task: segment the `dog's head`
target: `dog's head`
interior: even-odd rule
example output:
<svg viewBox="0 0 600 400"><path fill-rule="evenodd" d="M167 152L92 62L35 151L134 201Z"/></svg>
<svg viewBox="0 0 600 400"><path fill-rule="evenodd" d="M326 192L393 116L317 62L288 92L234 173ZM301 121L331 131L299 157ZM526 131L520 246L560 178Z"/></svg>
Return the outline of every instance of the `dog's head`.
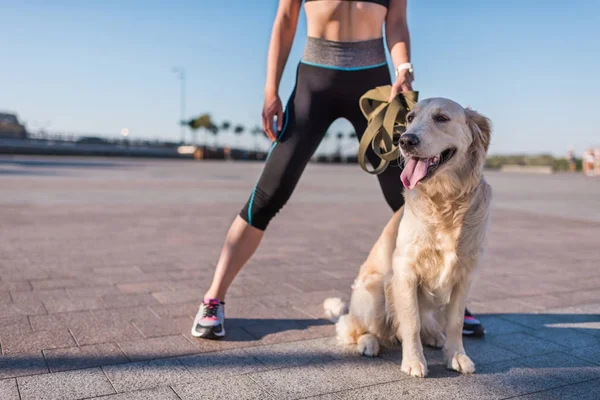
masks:
<svg viewBox="0 0 600 400"><path fill-rule="evenodd" d="M400 136L399 143L401 153L404 159L404 169L401 176L404 186L409 189L413 189L417 184L436 181L453 186L459 186L468 176L477 177L481 175L491 137L491 123L488 118L468 108L464 108L455 102L444 98L433 98L420 101L407 116L407 130Z"/></svg>

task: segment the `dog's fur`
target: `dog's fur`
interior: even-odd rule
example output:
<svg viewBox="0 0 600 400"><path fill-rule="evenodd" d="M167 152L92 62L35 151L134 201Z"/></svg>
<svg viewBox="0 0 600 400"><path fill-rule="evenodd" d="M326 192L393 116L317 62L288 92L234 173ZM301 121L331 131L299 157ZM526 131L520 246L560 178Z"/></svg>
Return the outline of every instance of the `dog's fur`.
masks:
<svg viewBox="0 0 600 400"><path fill-rule="evenodd" d="M491 135L491 123L487 118L448 99L435 98L420 101L411 113L412 119L404 133L418 135L419 145L409 151L401 150L404 158L412 156L427 158L437 155L450 147L456 150L453 156L430 176L411 190L405 190L405 205L390 219L360 270L354 283L348 314L344 315L344 305L337 299L327 299L324 305L328 316L337 321L336 328L340 343L356 346L360 353L369 356L377 356L380 344L389 345L402 341L403 354L401 370L413 376L422 377L427 376L427 367L423 352L423 344L444 349L449 368L465 373L474 373L475 365L463 350L462 329L466 298L474 273L481 261L486 244L492 190L483 177L483 168ZM441 114L450 120L444 121L435 120Z"/></svg>

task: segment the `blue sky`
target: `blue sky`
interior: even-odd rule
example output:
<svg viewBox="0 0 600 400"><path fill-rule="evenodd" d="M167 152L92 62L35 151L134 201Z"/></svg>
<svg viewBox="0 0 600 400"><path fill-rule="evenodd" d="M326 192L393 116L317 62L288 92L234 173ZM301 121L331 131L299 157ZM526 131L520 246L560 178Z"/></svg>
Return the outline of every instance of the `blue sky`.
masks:
<svg viewBox="0 0 600 400"><path fill-rule="evenodd" d="M184 66L187 71L187 108L189 117L209 111L217 122L227 119L249 126L258 124L260 119L268 42L278 0L197 0L193 1L89 0L0 0L2 59L0 63L0 110L16 111L31 129L41 126L54 131L116 136L126 126L133 137L179 139L179 83L172 71L172 66ZM495 129L490 153L545 152L564 154L570 145L580 152L590 145L600 145L600 133L596 119L600 92L600 2L588 0L566 1L521 0L489 1L409 0L409 20L416 77L415 86L421 98L443 96L473 107L492 118ZM301 56L306 34L305 15L302 11L295 42L282 81L280 94L284 104L293 87L295 67ZM339 122L331 130L349 130L349 125Z"/></svg>

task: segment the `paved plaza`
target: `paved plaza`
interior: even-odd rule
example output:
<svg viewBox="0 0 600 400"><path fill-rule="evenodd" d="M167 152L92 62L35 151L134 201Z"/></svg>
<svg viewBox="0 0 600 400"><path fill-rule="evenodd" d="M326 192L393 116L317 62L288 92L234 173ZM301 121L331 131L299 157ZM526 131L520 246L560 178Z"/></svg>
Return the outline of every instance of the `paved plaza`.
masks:
<svg viewBox="0 0 600 400"><path fill-rule="evenodd" d="M235 281L226 300L227 338L219 342L194 339L189 332L198 303L210 280L227 228L247 199L261 170L261 163L68 158L0 157L0 399L135 399L405 399L600 399L600 179L567 174L535 175L486 172L494 191L492 227L486 260L471 291L467 305L484 323L488 331L484 339L466 339L466 349L478 368L472 377L446 370L439 350L425 350L431 375L424 379L411 378L400 371L401 354L398 348L386 349L380 357L369 360L335 346L334 326L322 318L322 301L328 296L348 297L353 278L390 215L375 179L354 166L310 164L292 199L270 225L261 248Z"/></svg>

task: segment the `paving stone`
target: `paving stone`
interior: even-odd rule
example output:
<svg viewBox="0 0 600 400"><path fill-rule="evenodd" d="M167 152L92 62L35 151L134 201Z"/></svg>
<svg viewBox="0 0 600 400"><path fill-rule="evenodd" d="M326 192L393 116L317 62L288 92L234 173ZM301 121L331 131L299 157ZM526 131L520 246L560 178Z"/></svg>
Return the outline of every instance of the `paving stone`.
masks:
<svg viewBox="0 0 600 400"><path fill-rule="evenodd" d="M211 352L256 346L262 343L241 328L227 328L227 334L225 338L217 340L206 340L193 337L190 332L191 327L182 334L198 349L199 352Z"/></svg>
<svg viewBox="0 0 600 400"><path fill-rule="evenodd" d="M46 315L30 316L29 320L34 331L51 331L69 329L81 329L90 328L88 329L98 328L98 322L89 311L79 311L73 312Z"/></svg>
<svg viewBox="0 0 600 400"><path fill-rule="evenodd" d="M588 361L597 365L600 365L600 345L596 345L598 346L585 347L573 349L569 350L568 353L581 359Z"/></svg>
<svg viewBox="0 0 600 400"><path fill-rule="evenodd" d="M41 351L34 352L11 355L0 355L0 379L29 375L39 374L48 372L48 368L44 359Z"/></svg>
<svg viewBox="0 0 600 400"><path fill-rule="evenodd" d="M555 379L554 375L548 370L532 368L515 360L509 361L484 365L479 368L474 375L470 377L476 386L488 388L492 393L498 391L506 393L506 397L532 393L551 388L566 385L566 381Z"/></svg>
<svg viewBox="0 0 600 400"><path fill-rule="evenodd" d="M295 399L339 391L345 388L348 383L340 376L333 376L317 366L311 365L304 365L295 367L278 369L246 375L266 390L274 397L278 399Z"/></svg>
<svg viewBox="0 0 600 400"><path fill-rule="evenodd" d="M79 298L100 297L112 294L119 294L123 293L114 286L96 286L92 287L79 287L67 288L66 290L70 297L75 299Z"/></svg>
<svg viewBox="0 0 600 400"><path fill-rule="evenodd" d="M7 304L12 302L12 298L11 297L10 292L6 291L0 291L0 305Z"/></svg>
<svg viewBox="0 0 600 400"><path fill-rule="evenodd" d="M68 278L66 279L56 279L34 280L30 281L32 286L34 290L49 289L59 288L78 287L82 286L82 283L77 279Z"/></svg>
<svg viewBox="0 0 600 400"><path fill-rule="evenodd" d="M210 386L203 382L199 382L177 385L176 384L173 388L181 400L212 399L228 399L251 400L260 400L269 399L274 400L275 398L246 376L239 376L234 379L228 378L212 379Z"/></svg>
<svg viewBox="0 0 600 400"><path fill-rule="evenodd" d="M362 356L357 354L355 357L338 360L324 364L318 364L330 377L344 380L347 388L359 387L396 381L408 378L408 375L404 374L398 365L380 358L371 358Z"/></svg>
<svg viewBox="0 0 600 400"><path fill-rule="evenodd" d="M114 393L114 389L100 368L93 368L74 371L70 371L24 377L17 378L20 392L22 400L33 400L42 399L46 400L59 399L79 399L87 397L92 397Z"/></svg>
<svg viewBox="0 0 600 400"><path fill-rule="evenodd" d="M407 376L407 379L395 382L365 387L353 390L337 392L335 396L340 399L347 400L394 400L398 399L415 400L422 400L445 399L453 400L474 399L483 399L488 400L503 399L508 397L507 393L497 388L488 388L470 381L469 377L455 376L451 378L435 379L428 377L424 379L416 378Z"/></svg>
<svg viewBox="0 0 600 400"><path fill-rule="evenodd" d="M61 331L18 332L9 334L2 334L1 338L3 354L29 353L33 351L66 347L77 346L68 330Z"/></svg>
<svg viewBox="0 0 600 400"><path fill-rule="evenodd" d="M116 285L119 290L124 293L148 293L164 291L171 289L167 282L161 281L155 282L139 282L118 284Z"/></svg>
<svg viewBox="0 0 600 400"><path fill-rule="evenodd" d="M171 318L182 317L186 316L192 318L193 318L198 310L199 304L196 300L194 302L159 305L154 305L150 307L158 316L163 317ZM228 317L229 319L229 312Z"/></svg>
<svg viewBox="0 0 600 400"><path fill-rule="evenodd" d="M99 397L93 398L100 400L181 400L170 387L160 387L158 388L150 389L146 390L134 391L123 393Z"/></svg>
<svg viewBox="0 0 600 400"><path fill-rule="evenodd" d="M335 356L337 348L332 347L333 351L324 351L323 341L317 340L309 340L290 343L286 343L267 346L262 346L246 348L246 352L257 359L269 369L312 364L319 364L339 358Z"/></svg>
<svg viewBox="0 0 600 400"><path fill-rule="evenodd" d="M48 311L48 313L57 313L77 311L88 310L100 309L104 307L104 305L101 300L102 299L92 297L90 298L72 298L50 299L44 301L44 305Z"/></svg>
<svg viewBox="0 0 600 400"><path fill-rule="evenodd" d="M522 356L509 350L496 346L484 339L480 338L463 338L463 344L468 355L476 365L480 365L502 361L519 358Z"/></svg>
<svg viewBox="0 0 600 400"><path fill-rule="evenodd" d="M45 358L50 368L51 372L88 368L121 363L128 362L129 360L118 345L113 343L102 344L49 350L44 351Z"/></svg>
<svg viewBox="0 0 600 400"><path fill-rule="evenodd" d="M578 347L586 347L596 345L600 345L600 337L595 337L578 331L573 329L565 328L554 327L550 328L546 328L537 330L531 332L532 335L550 342L558 344L563 346L575 348Z"/></svg>
<svg viewBox="0 0 600 400"><path fill-rule="evenodd" d="M159 360L147 361L102 367L113 385L118 392L124 392L170 385L174 385L191 382L195 379L176 359L163 359Z"/></svg>
<svg viewBox="0 0 600 400"><path fill-rule="evenodd" d="M243 349L236 349L218 352L201 354L178 358L181 364L187 368L191 374L202 380L208 379L212 380L221 377L240 375L265 370L267 367Z"/></svg>
<svg viewBox="0 0 600 400"><path fill-rule="evenodd" d="M127 356L132 361L139 361L159 358L174 357L184 355L197 353L198 351L195 346L182 336L168 336L156 338L144 339L129 341L120 341L119 344Z"/></svg>
<svg viewBox="0 0 600 400"><path fill-rule="evenodd" d="M143 339L142 333L131 323L119 323L108 325L103 325L97 322L96 327L71 328L71 331L79 346L127 340Z"/></svg>
<svg viewBox="0 0 600 400"><path fill-rule="evenodd" d="M115 309L94 310L90 312L101 325L107 325L109 326L117 324L125 324L147 320L158 320L159 318L149 307L143 306L131 306Z"/></svg>
<svg viewBox="0 0 600 400"><path fill-rule="evenodd" d="M6 379L4 380L0 380L0 399L5 400L20 400L19 392L18 392L16 380L14 379Z"/></svg>
<svg viewBox="0 0 600 400"><path fill-rule="evenodd" d="M159 304L157 300L149 294L143 293L134 293L130 294L121 294L117 295L113 294L103 296L103 302L107 308L119 308L137 306L149 306Z"/></svg>
<svg viewBox="0 0 600 400"><path fill-rule="evenodd" d="M196 289L187 289L189 290L177 291L165 291L155 292L151 295L160 303L165 305L169 304L173 304L191 302L196 302L199 304L201 301L201 297L200 290Z"/></svg>
<svg viewBox="0 0 600 400"><path fill-rule="evenodd" d="M125 276L143 274L143 271L138 267L101 267L93 269L93 273L99 276L108 276L112 277L119 276Z"/></svg>
<svg viewBox="0 0 600 400"><path fill-rule="evenodd" d="M11 295L14 300L18 302L23 301L28 301L39 302L44 301L50 299L65 298L69 297L65 289L43 289L45 290L23 291L19 291L11 292Z"/></svg>
<svg viewBox="0 0 600 400"><path fill-rule="evenodd" d="M140 319L135 321L134 325L143 333L146 338L174 335L189 331L191 328L194 320L190 317L184 316L186 317L172 318L165 317L163 318Z"/></svg>
<svg viewBox="0 0 600 400"><path fill-rule="evenodd" d="M0 339L2 336L2 334L17 335L21 333L27 333L32 331L31 326L27 317L22 316L20 317L16 317L4 318L0 319Z"/></svg>
<svg viewBox="0 0 600 400"><path fill-rule="evenodd" d="M324 337L335 335L335 326L331 324L323 324L316 320L312 326L308 327L296 320L267 320L257 323L247 324L243 325L243 329L250 333L253 336L260 339L263 344L273 344ZM314 328L317 326L323 329Z"/></svg>
<svg viewBox="0 0 600 400"><path fill-rule="evenodd" d="M44 304L40 301L33 301L29 300L27 301L23 301L15 302L7 304L3 304L0 308L0 318L11 318L21 316L27 316L34 315L47 314Z"/></svg>
<svg viewBox="0 0 600 400"><path fill-rule="evenodd" d="M572 385L565 386L519 397L515 398L521 400L569 400L567 399L576 400L596 400L600 398L600 379Z"/></svg>
<svg viewBox="0 0 600 400"><path fill-rule="evenodd" d="M563 353L552 353L549 354L521 359L520 362L539 371L543 371L545 375L549 376L556 380L562 380L571 383L576 383L600 377L600 366L590 363Z"/></svg>
<svg viewBox="0 0 600 400"><path fill-rule="evenodd" d="M515 353L525 356L530 356L564 350L565 347L522 333L515 333L517 334L512 334L489 338L491 343Z"/></svg>
<svg viewBox="0 0 600 400"><path fill-rule="evenodd" d="M116 342L137 341L131 352L147 353L143 344L153 343L152 356L165 356L179 347L159 338L182 334L201 354L197 360L241 350L260 358L267 369L309 366L332 376L342 375L353 362L398 363L402 359L399 349L386 349L377 360L364 359L336 345L332 324L322 322L322 300L332 296L348 298L349 286L389 216L389 209L373 206L366 215L361 209L382 202L376 179L347 167L310 164L291 204L277 218L255 256L231 286L226 308L228 337L222 342L191 338L189 330L201 296L209 281L232 215L238 212L262 167L259 163L206 163L202 165L163 160L107 161L103 168L55 167L49 158L42 167L47 171L61 170L61 180L25 175L16 180L5 176L0 183L11 195L9 203L0 195L0 220L7 221L12 229L3 231L0 249L0 338L38 331L61 332L71 330L82 350L73 347L45 350L49 364L60 357L110 359ZM598 190L579 179L557 173L542 182L537 178L491 173L496 199L487 259L468 304L488 329L484 340L465 340L467 350L479 368L475 376L462 376L445 368L440 350L424 350L431 371L428 379L403 378L398 382L379 384L348 391L348 387L384 377L366 372L344 386L334 393L314 394L324 400L361 392L366 399L381 388L396 388L380 398L504 398L538 390L554 393L553 387L588 377L590 366L576 367L586 361L600 366L595 339L600 338L600 278L597 273L597 238L600 233L600 219L592 196L578 197L574 208L572 192ZM27 355L0 355L0 379L49 372L40 351ZM564 353L558 368L544 367L545 354ZM220 385L230 395L243 398L244 386L236 391ZM240 372L223 360L222 374ZM169 378L168 367L147 382ZM327 362L338 366L334 372L319 367ZM202 215L202 229L198 231L198 221L189 215ZM538 363L535 368L521 363L521 359ZM533 195L535 200L523 203L524 194ZM244 379L256 374L255 363ZM197 373L207 369L198 360ZM131 378L132 385L146 386ZM315 221L319 221L319 232L314 231Z"/></svg>
<svg viewBox="0 0 600 400"><path fill-rule="evenodd" d="M477 318L481 321L485 328L488 335L499 335L520 332L527 331L531 330L529 328L522 325L513 323L503 318L497 317L492 315L488 316L484 315L477 315Z"/></svg>
<svg viewBox="0 0 600 400"><path fill-rule="evenodd" d="M0 290L7 291L23 291L32 290L32 287L29 282L12 282L0 281Z"/></svg>

